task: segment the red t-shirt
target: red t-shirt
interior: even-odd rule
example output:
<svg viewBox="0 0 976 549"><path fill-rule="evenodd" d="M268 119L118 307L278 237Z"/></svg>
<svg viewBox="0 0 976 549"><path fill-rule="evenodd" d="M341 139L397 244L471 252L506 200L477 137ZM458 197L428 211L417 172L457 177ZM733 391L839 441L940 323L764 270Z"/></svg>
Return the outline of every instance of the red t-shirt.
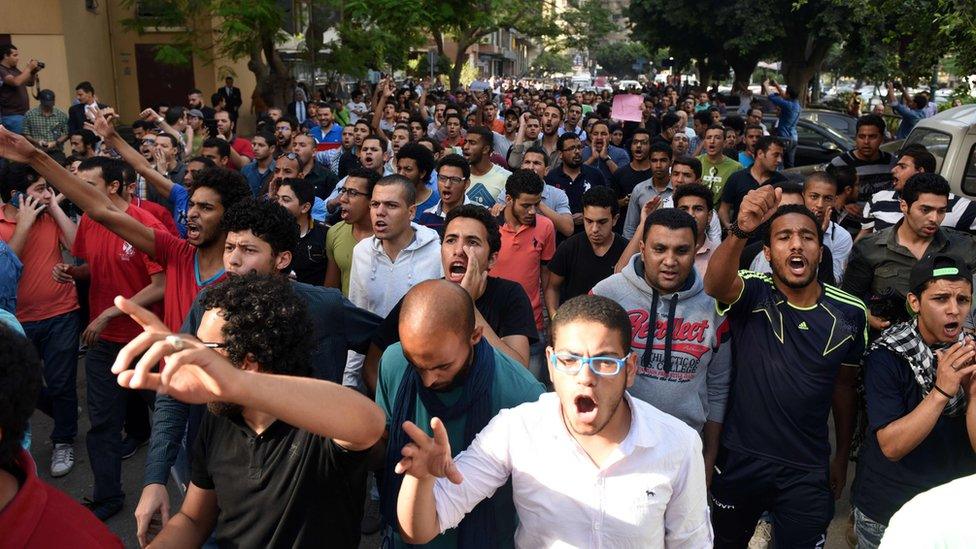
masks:
<svg viewBox="0 0 976 549"><path fill-rule="evenodd" d="M132 196L130 202L153 215L158 220L161 222L165 229L175 236L179 236L177 227L171 211L161 205L149 200L144 200L136 196Z"/></svg>
<svg viewBox="0 0 976 549"><path fill-rule="evenodd" d="M488 274L517 282L522 285L532 304L537 328L542 331L543 323L541 289L541 267L553 258L555 251L555 233L552 221L541 215L536 215L536 223L532 226L523 225L516 231L504 222L504 211L498 219L501 236L501 247L494 265Z"/></svg>
<svg viewBox="0 0 976 549"><path fill-rule="evenodd" d="M18 286L17 305L15 315L20 322L33 322L51 318L79 309L75 285L56 282L51 276L55 264L63 262L62 250L60 240L61 232L55 220L48 213L42 213L36 220L29 231L26 244L19 258L23 264L23 269ZM0 239L9 242L15 231L17 222L15 217L7 217L6 212L7 208L0 206Z"/></svg>
<svg viewBox="0 0 976 549"><path fill-rule="evenodd" d="M164 266L166 274L166 283L164 297L164 322L168 328L174 332L179 332L184 320L200 290L209 285L221 281L226 273L222 270L209 280L200 280L197 266L196 255L197 249L187 242L176 237L161 229L155 229L155 261Z"/></svg>
<svg viewBox="0 0 976 549"><path fill-rule="evenodd" d="M17 475L24 480L13 499L0 512L0 546L15 548L50 548L69 547L81 549L96 548L123 547L121 540L90 512L63 493L43 482L37 477L35 464L27 452L22 450L14 462Z"/></svg>
<svg viewBox="0 0 976 549"><path fill-rule="evenodd" d="M254 157L254 153L250 141L236 136L230 146L240 155L252 160ZM232 166L233 164L229 162L227 166ZM239 169L235 167L234 169L239 171Z"/></svg>
<svg viewBox="0 0 976 549"><path fill-rule="evenodd" d="M151 283L150 276L162 272L163 268L154 262L144 253L136 249L132 245L85 214L81 218L71 254L89 264L91 274L89 296L90 321L112 306L115 296L120 295L129 299ZM109 321L100 335L101 340L118 343L127 343L144 331L139 325L125 314ZM144 225L153 229L165 230L161 223L151 214L131 203L125 212ZM157 315L162 311L158 304L150 309Z"/></svg>

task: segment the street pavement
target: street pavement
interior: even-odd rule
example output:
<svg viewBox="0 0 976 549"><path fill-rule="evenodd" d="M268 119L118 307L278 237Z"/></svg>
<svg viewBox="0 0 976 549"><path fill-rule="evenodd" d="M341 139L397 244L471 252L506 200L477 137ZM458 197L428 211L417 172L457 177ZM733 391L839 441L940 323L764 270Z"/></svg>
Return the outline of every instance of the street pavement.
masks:
<svg viewBox="0 0 976 549"><path fill-rule="evenodd" d="M37 462L40 478L81 502L83 498L90 498L93 484L85 443L85 435L89 427L87 415L84 373L83 366L79 360L78 386L79 404L82 411L79 415L78 437L75 443L75 467L67 476L52 479L49 468L52 446L49 439L53 424L49 417L38 411L31 417L32 445L31 452ZM125 506L121 512L108 520L107 526L121 538L127 548L137 548L134 513L141 492L143 467L146 456L145 445L134 456L123 462L123 484L126 495ZM849 481L842 498L837 503L835 515L828 532L827 549L849 549L844 537L846 518L850 512L849 497L850 480L853 476L853 463L848 475ZM378 534L364 537L359 549L375 549L380 547L381 538ZM174 484L171 480L168 487L171 500L171 513L177 512L180 499ZM831 432L834 426L832 420L830 424Z"/></svg>

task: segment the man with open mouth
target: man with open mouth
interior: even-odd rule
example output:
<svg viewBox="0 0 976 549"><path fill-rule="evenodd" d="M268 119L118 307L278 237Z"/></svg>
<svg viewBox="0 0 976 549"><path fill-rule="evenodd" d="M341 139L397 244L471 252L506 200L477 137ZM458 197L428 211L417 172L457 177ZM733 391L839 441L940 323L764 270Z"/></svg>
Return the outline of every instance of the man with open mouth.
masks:
<svg viewBox="0 0 976 549"><path fill-rule="evenodd" d="M630 352L631 324L625 309L606 297L587 295L569 300L558 310L553 323L554 341L545 354L556 392L543 394L537 401L499 412L464 451L452 458L453 440L449 440L441 417L419 425L409 421L394 426L410 436L395 470L403 475L397 509L401 535L409 543L425 543L473 517L483 500L511 479L512 494L519 521L514 540L515 547L666 547L703 548L712 546L712 533L708 518L701 442L692 428L627 393L637 373L637 356Z"/></svg>
<svg viewBox="0 0 976 549"><path fill-rule="evenodd" d="M972 307L972 273L964 261L950 254L934 254L924 258L911 269L908 305L917 318L886 329L872 346L865 360L865 393L868 415L868 434L859 455L852 495L858 547L874 548L878 546L892 515L906 502L921 492L961 477L976 473L976 415L972 411L976 380L971 374L975 369L976 343L962 331L963 323Z"/></svg>
<svg viewBox="0 0 976 549"><path fill-rule="evenodd" d="M711 486L716 547L745 547L764 511L770 512L777 547L812 547L822 542L834 511L834 501L845 487L856 397L854 382L867 339L865 306L860 300L816 279L823 248L821 224L803 204L780 205L783 190L769 185L750 191L741 202L736 221L729 226L730 236L716 249L704 279L705 291L717 300L719 312L727 314L731 329L734 376ZM771 275L736 270L747 241L763 225L763 253L771 267ZM827 422L832 403L836 428L836 451L831 461Z"/></svg>

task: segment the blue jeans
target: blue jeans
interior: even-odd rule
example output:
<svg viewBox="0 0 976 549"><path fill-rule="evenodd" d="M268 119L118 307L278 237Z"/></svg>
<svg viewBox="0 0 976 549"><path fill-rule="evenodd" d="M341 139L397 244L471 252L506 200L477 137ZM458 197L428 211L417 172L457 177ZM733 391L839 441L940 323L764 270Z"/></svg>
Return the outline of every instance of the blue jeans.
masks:
<svg viewBox="0 0 976 549"><path fill-rule="evenodd" d="M878 549L885 530L886 526L876 522L864 515L856 506L854 509L854 531L857 537L857 549Z"/></svg>
<svg viewBox="0 0 976 549"><path fill-rule="evenodd" d="M51 436L52 443L72 443L77 434L78 402L76 386L78 341L81 328L81 322L78 311L73 311L44 320L22 323L25 333L36 349L43 360L45 385L42 389L38 402L38 409L52 417L54 421L54 426Z"/></svg>
<svg viewBox="0 0 976 549"><path fill-rule="evenodd" d="M0 123L6 128L11 131L18 134L22 134L25 115L3 115L0 119Z"/></svg>
<svg viewBox="0 0 976 549"><path fill-rule="evenodd" d="M85 357L85 366L88 412L91 426L87 434L86 443L94 481L92 500L99 503L115 500L121 500L124 496L121 477L122 465L122 437L121 433L126 411L127 390L120 386L110 369L123 345L99 339L88 351Z"/></svg>

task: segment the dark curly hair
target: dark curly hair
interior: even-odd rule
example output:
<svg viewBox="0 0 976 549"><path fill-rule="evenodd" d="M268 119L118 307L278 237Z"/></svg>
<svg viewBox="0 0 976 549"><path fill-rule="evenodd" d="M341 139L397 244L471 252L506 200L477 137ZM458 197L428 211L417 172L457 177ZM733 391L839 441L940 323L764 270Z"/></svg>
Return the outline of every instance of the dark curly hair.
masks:
<svg viewBox="0 0 976 549"><path fill-rule="evenodd" d="M218 194L225 212L242 200L252 196L250 188L245 179L239 172L221 167L214 167L200 170L194 174L192 187L188 190L191 196L196 189L203 187L211 189Z"/></svg>
<svg viewBox="0 0 976 549"><path fill-rule="evenodd" d="M267 275L249 274L230 278L209 288L202 299L202 308L206 310L220 309L220 315L226 322L221 330L224 337L224 348L230 361L238 365L242 364L249 353L259 365L262 372L286 375L306 376L311 374L310 355L312 347L312 323L305 305L294 292L288 278L280 275Z"/></svg>
<svg viewBox="0 0 976 549"><path fill-rule="evenodd" d="M544 189L544 181L540 178L536 172L525 169L516 169L508 176L505 187L506 196L510 196L513 200L517 200L522 194L535 195L541 195Z"/></svg>
<svg viewBox="0 0 976 549"><path fill-rule="evenodd" d="M226 211L221 221L221 229L226 232L250 231L256 236L270 245L274 254L278 254L285 251L294 251L298 244L300 236L300 229L294 217L282 206L274 202L249 197L240 201Z"/></svg>
<svg viewBox="0 0 976 549"><path fill-rule="evenodd" d="M7 466L13 462L20 450L20 446L30 417L33 412L41 386L42 366L34 348L29 341L0 322L0 430L2 434L0 441L0 467Z"/></svg>
<svg viewBox="0 0 976 549"><path fill-rule="evenodd" d="M487 235L487 241L489 249L489 254L493 254L499 251L501 246L501 238L498 224L488 209L476 204L463 204L453 209L447 214L444 225L445 233L452 220L459 218L468 218L476 220L480 222L484 225Z"/></svg>

